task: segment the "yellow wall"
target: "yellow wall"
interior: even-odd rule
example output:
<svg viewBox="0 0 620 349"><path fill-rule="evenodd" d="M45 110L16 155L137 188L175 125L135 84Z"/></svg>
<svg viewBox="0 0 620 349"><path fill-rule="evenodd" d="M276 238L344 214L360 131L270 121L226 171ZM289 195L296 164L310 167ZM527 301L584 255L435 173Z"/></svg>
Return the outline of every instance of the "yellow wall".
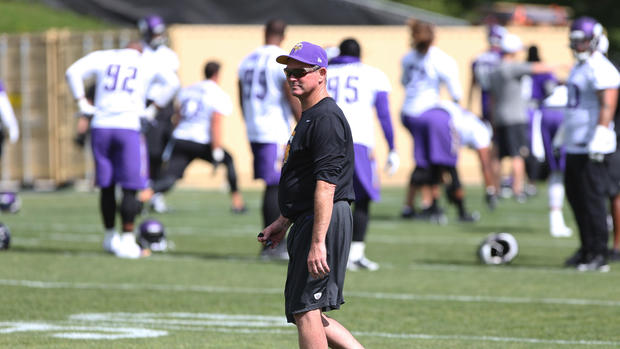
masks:
<svg viewBox="0 0 620 349"><path fill-rule="evenodd" d="M257 187L261 183L252 179L252 158L238 100L236 69L243 57L263 43L263 27L255 25L233 26L212 26L182 25L171 27L169 33L173 50L178 53L181 64L179 73L182 84L186 86L202 79L202 70L206 60L217 60L222 64L221 85L231 96L235 108L231 116L225 120L224 146L233 154L239 178L241 188ZM390 108L395 131L397 149L401 156L401 167L395 176L389 178L381 173L383 185L401 186L407 181L413 167L412 158L412 139L400 122L399 113L404 94L400 81L400 59L410 48L409 30L404 26L288 26L283 47L287 52L297 41L308 41L324 46L337 46L343 38L354 37L361 44L363 62L379 68L386 73L391 82L393 90L390 96ZM471 76L470 65L475 56L487 49L485 27L437 27L436 45L456 59L465 98L461 103L466 107ZM542 59L549 63L572 63L567 37L568 33L566 28L545 27L507 28L521 37L525 45L538 44ZM214 175L210 165L197 161L189 167L181 186L225 187L224 169L220 167ZM459 169L465 182L480 182L480 173L476 156L472 151L466 149L460 154ZM387 148L377 122L376 128L378 140L376 150L379 167L383 167ZM479 97L476 93L472 109L476 114L480 112ZM568 72L562 71L557 74L563 78Z"/></svg>

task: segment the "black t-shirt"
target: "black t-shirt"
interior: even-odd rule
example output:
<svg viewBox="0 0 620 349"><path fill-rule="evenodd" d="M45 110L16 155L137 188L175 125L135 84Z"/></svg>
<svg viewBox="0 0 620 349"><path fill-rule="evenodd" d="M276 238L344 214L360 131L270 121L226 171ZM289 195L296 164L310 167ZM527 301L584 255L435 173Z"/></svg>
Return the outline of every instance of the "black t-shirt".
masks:
<svg viewBox="0 0 620 349"><path fill-rule="evenodd" d="M334 202L344 200L351 202L355 199L353 184L354 162L354 153L352 136L350 128L342 111L332 98L327 97L302 113L301 117L287 144L279 187L279 204L282 215L290 219L294 219L305 211L312 210L314 206L314 195L317 179L336 185L334 197Z"/></svg>

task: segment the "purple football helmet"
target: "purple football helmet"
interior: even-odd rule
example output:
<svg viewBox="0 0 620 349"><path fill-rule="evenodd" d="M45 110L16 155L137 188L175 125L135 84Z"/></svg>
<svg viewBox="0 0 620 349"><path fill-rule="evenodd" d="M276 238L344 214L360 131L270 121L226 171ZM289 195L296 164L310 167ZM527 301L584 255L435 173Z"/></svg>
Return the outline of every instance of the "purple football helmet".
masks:
<svg viewBox="0 0 620 349"><path fill-rule="evenodd" d="M494 47L500 47L503 36L507 33L507 30L502 26L495 24L488 26L487 38L490 45Z"/></svg>
<svg viewBox="0 0 620 349"><path fill-rule="evenodd" d="M164 35L166 28L165 23L161 16L155 15L150 15L143 18L138 21L138 27L140 34L142 38L147 44L153 48L156 48L161 45L165 44L166 39Z"/></svg>
<svg viewBox="0 0 620 349"><path fill-rule="evenodd" d="M140 246L144 249L149 249L155 252L162 252L166 250L168 245L167 242L165 229L162 223L155 219L147 219L141 223L139 227L139 235L137 241Z"/></svg>
<svg viewBox="0 0 620 349"><path fill-rule="evenodd" d="M0 211L7 213L16 213L20 210L21 206L21 201L17 195L17 193L11 192L0 192Z"/></svg>
<svg viewBox="0 0 620 349"><path fill-rule="evenodd" d="M596 49L598 45L598 41L603 32L603 26L591 17L579 17L571 24L569 37L570 41L570 47L573 52L573 54L577 60L582 61L586 60Z"/></svg>

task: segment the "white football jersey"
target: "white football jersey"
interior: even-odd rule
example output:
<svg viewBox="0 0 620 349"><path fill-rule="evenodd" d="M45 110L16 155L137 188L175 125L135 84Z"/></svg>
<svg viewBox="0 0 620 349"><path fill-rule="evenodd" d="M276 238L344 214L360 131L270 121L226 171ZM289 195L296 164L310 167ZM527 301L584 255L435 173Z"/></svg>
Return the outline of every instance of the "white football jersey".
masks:
<svg viewBox="0 0 620 349"><path fill-rule="evenodd" d="M77 99L84 96L84 87L83 80L90 77L96 77L95 94L95 112L91 124L92 128L118 128L140 130L140 117L144 114L147 88L155 81L163 83L166 87L162 99L166 104L173 96L180 84L176 75L171 70L158 68L145 59L140 52L134 49L109 50L95 51L85 56L74 63L67 69L66 76L73 95Z"/></svg>
<svg viewBox="0 0 620 349"><path fill-rule="evenodd" d="M599 103L597 91L613 88L617 88L620 84L620 73L606 57L599 52L595 52L585 62L576 64L571 71L566 84L568 91L568 101L564 121L565 127L564 140L567 153L583 154L588 152L587 146L593 137L596 126L599 120Z"/></svg>
<svg viewBox="0 0 620 349"><path fill-rule="evenodd" d="M230 98L213 80L204 80L181 90L177 97L180 119L178 124L172 134L173 138L191 141L203 144L207 144L211 142L211 122L213 113L216 112L225 116L231 115L232 109L232 103Z"/></svg>
<svg viewBox="0 0 620 349"><path fill-rule="evenodd" d="M472 71L477 83L478 83L483 91L488 91L490 88L490 75L493 70L500 64L501 60L501 56L498 52L492 51L487 51L477 56L472 65Z"/></svg>
<svg viewBox="0 0 620 349"><path fill-rule="evenodd" d="M243 59L238 70L238 75L241 86L241 99L249 142L286 144L291 131L290 125L292 113L283 89L286 79L283 69L285 66L276 62L276 57L286 53L280 47L273 45L265 45L256 50Z"/></svg>
<svg viewBox="0 0 620 349"><path fill-rule="evenodd" d="M460 146L466 146L476 150L489 147L491 143L492 133L491 129L479 117L468 110L453 102L449 101L443 101L437 106L447 111L451 117L452 124L458 135Z"/></svg>
<svg viewBox="0 0 620 349"><path fill-rule="evenodd" d="M440 88L441 84L445 84L453 100L460 100L462 96L462 89L459 80L457 64L455 60L437 47L431 46L426 54L421 54L417 51L413 50L406 54L401 61L402 73L401 82L405 89L405 100L402 108L402 112L410 116L416 116L437 104L440 99Z"/></svg>
<svg viewBox="0 0 620 349"><path fill-rule="evenodd" d="M389 92L391 88L389 81L384 73L377 69L359 62L344 64L330 64L327 76L328 80L327 85L328 92L342 110L350 126L354 143L364 145L370 148L374 148L375 141L374 132L374 122L372 119L375 114L374 109L375 101L375 97L378 92Z"/></svg>
<svg viewBox="0 0 620 349"><path fill-rule="evenodd" d="M164 45L158 46L155 50L147 44L143 42L143 56L147 59L152 60L152 64L159 67L161 69L169 69L176 73L178 71L180 64L177 54L170 48ZM160 106L163 106L167 103L161 104L160 99L165 96L166 86L156 82L149 87L146 98L152 100Z"/></svg>

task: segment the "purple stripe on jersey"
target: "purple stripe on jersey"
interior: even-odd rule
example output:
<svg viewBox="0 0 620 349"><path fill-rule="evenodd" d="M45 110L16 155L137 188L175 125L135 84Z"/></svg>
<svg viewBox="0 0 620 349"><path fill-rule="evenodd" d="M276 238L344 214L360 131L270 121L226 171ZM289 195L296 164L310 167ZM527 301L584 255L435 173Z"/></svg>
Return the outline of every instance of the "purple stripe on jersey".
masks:
<svg viewBox="0 0 620 349"><path fill-rule="evenodd" d="M369 148L360 144L354 144L355 164L354 183L353 181L356 200L365 200L369 199L375 201L380 200L380 186L378 177L376 171L376 163L374 159L371 159L371 152Z"/></svg>
<svg viewBox="0 0 620 349"><path fill-rule="evenodd" d="M335 64L345 64L356 63L361 61L359 57L351 56L338 56L336 57L335 57L331 60L329 62L330 65Z"/></svg>
<svg viewBox="0 0 620 349"><path fill-rule="evenodd" d="M543 73L539 74L532 75L532 84L531 99L536 100L540 102L546 97L545 85L547 81L558 81L551 73Z"/></svg>
<svg viewBox="0 0 620 349"><path fill-rule="evenodd" d="M565 167L565 162L566 154L563 148L561 149L559 154L553 151L553 144L552 146L553 139L564 118L564 114L561 109L549 108L544 108L540 110L542 111L541 129L543 144L545 151L545 156L548 163L550 171L563 171Z"/></svg>
<svg viewBox="0 0 620 349"><path fill-rule="evenodd" d="M0 79L0 92L6 91L5 90L4 85L2 81Z"/></svg>
<svg viewBox="0 0 620 349"><path fill-rule="evenodd" d="M481 91L482 109L482 114L483 120L487 121L492 122L491 117L492 119L491 115L490 92L486 91Z"/></svg>
<svg viewBox="0 0 620 349"><path fill-rule="evenodd" d="M96 173L96 185L103 188L108 187L115 184L119 184L122 188L138 190L146 187L148 175L148 159L146 155L146 149L143 135L139 132L134 130L124 129L93 128L91 137Z"/></svg>
<svg viewBox="0 0 620 349"><path fill-rule="evenodd" d="M385 137L391 151L394 149L394 141L393 130L389 108L388 93L384 91L377 93L375 97L375 107L377 111L377 115Z"/></svg>
<svg viewBox="0 0 620 349"><path fill-rule="evenodd" d="M254 160L253 164L254 168L254 179L263 179L267 185L278 185L279 183L281 172L281 150L282 146L275 143L259 143L251 142L251 148L254 156Z"/></svg>

